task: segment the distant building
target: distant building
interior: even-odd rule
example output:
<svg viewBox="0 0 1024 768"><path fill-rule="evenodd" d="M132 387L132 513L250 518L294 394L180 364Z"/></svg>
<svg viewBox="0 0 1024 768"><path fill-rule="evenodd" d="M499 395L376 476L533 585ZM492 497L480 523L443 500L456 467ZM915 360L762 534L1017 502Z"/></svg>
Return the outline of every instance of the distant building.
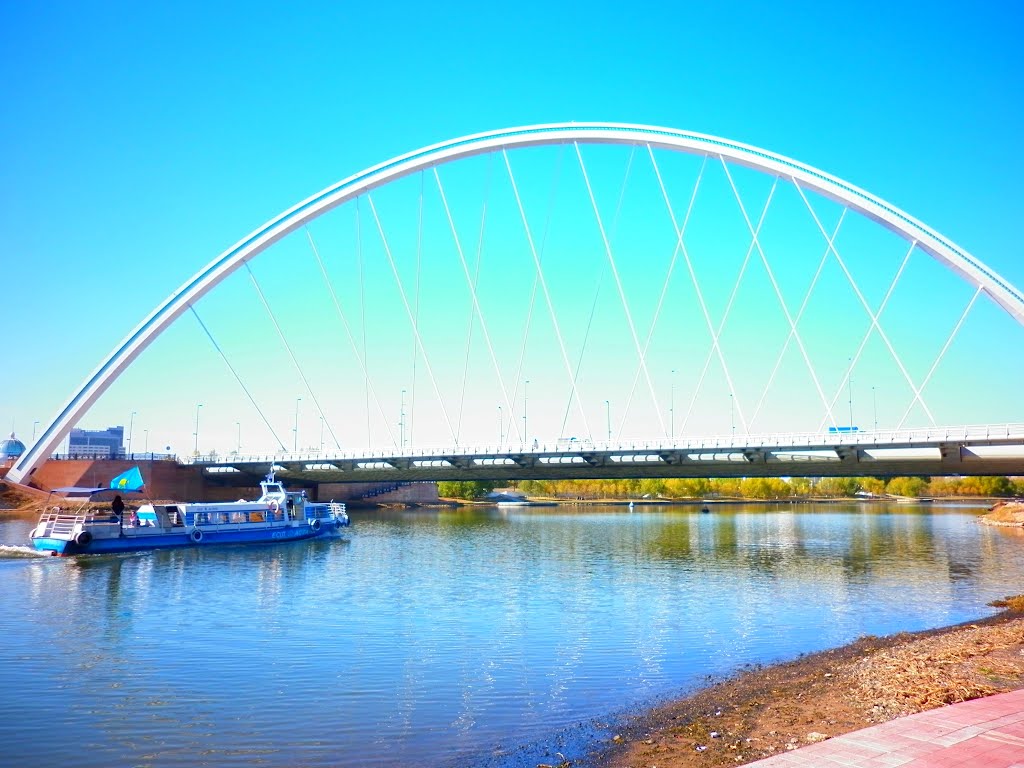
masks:
<svg viewBox="0 0 1024 768"><path fill-rule="evenodd" d="M125 456L124 441L124 426L114 426L101 431L73 428L70 433L68 451L69 455L73 457L90 458L121 458Z"/></svg>
<svg viewBox="0 0 1024 768"><path fill-rule="evenodd" d="M16 438L14 433L12 432L9 439L0 441L0 464L16 459L25 451L25 444Z"/></svg>

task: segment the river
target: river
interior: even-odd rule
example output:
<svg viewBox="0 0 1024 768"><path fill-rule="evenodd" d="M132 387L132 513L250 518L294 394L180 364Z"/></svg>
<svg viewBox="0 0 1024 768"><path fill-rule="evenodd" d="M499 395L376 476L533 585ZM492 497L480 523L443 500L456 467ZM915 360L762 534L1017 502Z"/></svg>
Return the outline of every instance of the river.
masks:
<svg viewBox="0 0 1024 768"><path fill-rule="evenodd" d="M930 628L988 615L987 602L1017 590L1024 581L1024 538L977 523L978 508L900 505L766 507L746 505L702 515L691 507L629 512L619 507L354 512L353 525L341 538L262 547L213 547L130 555L69 558L34 557L23 546L32 523L0 520L0 583L1 763L7 765L308 766L522 766L584 756L589 739L608 737L614 718L750 664L776 661L848 642L858 636Z"/></svg>

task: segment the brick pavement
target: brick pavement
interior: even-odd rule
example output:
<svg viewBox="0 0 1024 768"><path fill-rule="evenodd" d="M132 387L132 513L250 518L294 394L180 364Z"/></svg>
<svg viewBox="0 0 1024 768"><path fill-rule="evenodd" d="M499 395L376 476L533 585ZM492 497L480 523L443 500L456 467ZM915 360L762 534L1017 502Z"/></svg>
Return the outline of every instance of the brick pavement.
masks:
<svg viewBox="0 0 1024 768"><path fill-rule="evenodd" d="M948 706L901 718L751 763L753 768L1024 768L1024 689Z"/></svg>

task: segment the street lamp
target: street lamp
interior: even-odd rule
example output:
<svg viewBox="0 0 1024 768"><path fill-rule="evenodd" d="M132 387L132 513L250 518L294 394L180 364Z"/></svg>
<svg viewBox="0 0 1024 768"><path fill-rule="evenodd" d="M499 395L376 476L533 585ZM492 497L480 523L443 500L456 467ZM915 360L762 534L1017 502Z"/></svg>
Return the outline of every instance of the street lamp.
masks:
<svg viewBox="0 0 1024 768"><path fill-rule="evenodd" d="M878 426L877 412L877 408L876 387L872 386L873 413L874 421L874 431L877 432Z"/></svg>
<svg viewBox="0 0 1024 768"><path fill-rule="evenodd" d="M524 427L524 432L523 437L524 443L528 441L527 413L528 391L529 380L525 380L524 389L524 411L523 415Z"/></svg>
<svg viewBox="0 0 1024 768"><path fill-rule="evenodd" d="M31 441L34 443L36 432L36 427L40 421L36 420L33 423L32 432L32 436Z"/></svg>
<svg viewBox="0 0 1024 768"><path fill-rule="evenodd" d="M324 445L324 417L320 415L320 452L323 453Z"/></svg>
<svg viewBox="0 0 1024 768"><path fill-rule="evenodd" d="M670 408L670 427L671 437L674 441L675 434L674 429L674 401L675 371L673 368L670 375L672 376L671 383Z"/></svg>
<svg viewBox="0 0 1024 768"><path fill-rule="evenodd" d="M734 399L734 395L730 392L730 401L731 423L731 429L733 437L735 436L735 416Z"/></svg>
<svg viewBox="0 0 1024 768"><path fill-rule="evenodd" d="M403 387L401 391L400 422L400 450L404 450L405 444L405 440L404 436L405 430L405 417L404 408L406 391Z"/></svg>
<svg viewBox="0 0 1024 768"><path fill-rule="evenodd" d="M611 432L610 409L610 401L606 399L605 401L606 409L607 440L609 444L611 441Z"/></svg>
<svg viewBox="0 0 1024 768"><path fill-rule="evenodd" d="M499 438L498 444L500 447L503 443L503 423L502 406L498 404L497 408L498 414Z"/></svg>
<svg viewBox="0 0 1024 768"><path fill-rule="evenodd" d="M294 434L294 438L293 451L297 453L298 431L299 405L301 401L301 397L296 397L295 418L295 425L293 430Z"/></svg>
<svg viewBox="0 0 1024 768"><path fill-rule="evenodd" d="M241 448L240 438L241 430L239 421L236 421L237 434L236 449L236 455L240 455L240 446Z"/></svg>
<svg viewBox="0 0 1024 768"><path fill-rule="evenodd" d="M145 435L144 444L144 453L148 455L148 437L149 429L144 429L144 437Z"/></svg>
<svg viewBox="0 0 1024 768"><path fill-rule="evenodd" d="M127 447L129 456L132 455L132 451L131 447L133 434L134 415L138 412L132 411L130 417L130 421L129 434L127 443Z"/></svg>
<svg viewBox="0 0 1024 768"><path fill-rule="evenodd" d="M850 370L850 374L848 378L848 392L849 414L849 420L848 424L852 431L853 423L852 392L852 358L849 358Z"/></svg>
<svg viewBox="0 0 1024 768"><path fill-rule="evenodd" d="M199 429L199 421L200 409L203 407L202 404L197 404L196 408L195 427L194 435L195 441L194 451L195 455L199 455L198 447Z"/></svg>

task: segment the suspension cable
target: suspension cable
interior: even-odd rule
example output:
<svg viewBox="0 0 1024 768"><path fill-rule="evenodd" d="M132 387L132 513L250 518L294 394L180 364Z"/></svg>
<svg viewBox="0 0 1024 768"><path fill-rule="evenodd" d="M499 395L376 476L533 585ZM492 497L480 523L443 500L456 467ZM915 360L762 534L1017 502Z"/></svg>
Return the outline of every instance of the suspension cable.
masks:
<svg viewBox="0 0 1024 768"><path fill-rule="evenodd" d="M341 321L350 345L364 379L364 386L368 388L393 442L394 436L391 430L379 399L370 379L365 361L354 337L346 315L342 308L333 285L327 272L326 267L308 226L305 229L310 246L321 271L326 286L329 292L337 314Z"/></svg>
<svg viewBox="0 0 1024 768"><path fill-rule="evenodd" d="M189 305L189 307L202 329L234 377L244 393L263 421L283 452L287 450L285 446L264 413L260 408L249 390L245 385L236 370L232 365L223 351L201 318L193 305Z"/></svg>
<svg viewBox="0 0 1024 768"><path fill-rule="evenodd" d="M660 316L677 260L680 252L685 252L683 244L684 234L690 219L697 193L703 174L706 161L706 155L689 200L682 227L678 227L673 208L663 183L661 175L650 144L646 144L647 151L667 205L676 237L676 241L664 281L663 281L657 305L643 348L643 359L646 359ZM626 414L631 405L642 368L638 366L635 373L624 413L620 420L620 428L619 437L621 437L621 429L625 423ZM673 433L670 438L675 439Z"/></svg>
<svg viewBox="0 0 1024 768"><path fill-rule="evenodd" d="M829 241L829 247L850 283L855 293L871 320L872 326L876 328L878 333L894 358L898 366L923 407L933 425L937 424L925 401L920 396L920 391L913 381L880 324L877 317L871 310L860 289L837 250L833 242ZM811 206L802 188L794 177L793 182L805 203L822 235L827 237L817 215Z"/></svg>
<svg viewBox="0 0 1024 768"><path fill-rule="evenodd" d="M367 200L369 204L389 263L404 307L411 326L440 407L454 444L458 446L458 437L453 427L431 367L429 359L404 288L379 216L371 196L367 194Z"/></svg>
<svg viewBox="0 0 1024 768"><path fill-rule="evenodd" d="M874 329L870 324L849 364L831 402L834 409L840 396L847 388L847 382L864 351ZM910 245L896 274L891 282L887 291L875 314L880 317L884 311L892 294L904 271L911 256L917 245L917 241L913 240ZM827 413L818 427L820 432L827 425Z"/></svg>
<svg viewBox="0 0 1024 768"><path fill-rule="evenodd" d="M414 301L414 322L418 328L420 316L422 258L423 222L424 198L424 171L419 172L420 183L418 206L415 294ZM415 422L415 409L417 385L417 372L418 352L414 341L412 347L412 357L410 417L410 424L406 430L408 437L408 443L411 447L413 440L413 426Z"/></svg>
<svg viewBox="0 0 1024 768"><path fill-rule="evenodd" d="M638 335L632 317L629 306L604 225L600 214L578 142L574 142L574 146L599 230L606 254L608 258L623 307L636 352L652 399L661 430L665 433L665 426L651 378L641 348Z"/></svg>
<svg viewBox="0 0 1024 768"><path fill-rule="evenodd" d="M809 370L816 389L824 406L829 409L828 401L803 342L802 338L797 330L792 316L759 239L758 234L753 228L727 164L723 158L722 163L745 222L751 233L762 262L787 321L790 326L793 336ZM774 183L778 182L777 176Z"/></svg>
<svg viewBox="0 0 1024 768"><path fill-rule="evenodd" d="M359 282L360 310L360 318L362 342L362 356L366 373L364 379L364 393L366 420L366 431L367 449L371 447L371 427L369 401L370 397L370 388L369 363L367 355L366 314L364 266L361 230L361 213L360 198L356 197L355 213L357 267ZM387 424L386 417L383 422Z"/></svg>
<svg viewBox="0 0 1024 768"><path fill-rule="evenodd" d="M540 282L540 273L535 271L531 291L527 315L520 347L512 396L513 403L517 402L519 384L522 379L525 358L525 354ZM564 145L560 145L557 157L555 172L551 187L539 251L539 261L543 261L550 224L559 186L564 155ZM518 420L514 413L509 414L510 425L514 425L519 438L525 445L526 437L518 428Z"/></svg>
<svg viewBox="0 0 1024 768"><path fill-rule="evenodd" d="M336 446L340 451L340 444L336 435L319 402L293 352L248 262L245 262L245 267L258 294L272 322L275 327L288 354L308 393L313 401L320 416L327 427Z"/></svg>
<svg viewBox="0 0 1024 768"><path fill-rule="evenodd" d="M573 375L574 381L578 380L584 357L604 278L605 271L601 270L598 275L598 279L583 339L577 359L576 367ZM615 211L612 222L610 238L611 242L615 242L622 208L637 146L633 144L630 149L630 153L627 160L626 168L620 188ZM572 396L570 391L563 416L559 437L564 437L567 423L572 404ZM588 437L593 443L593 435L588 433Z"/></svg>
<svg viewBox="0 0 1024 768"><path fill-rule="evenodd" d="M739 288L750 262L755 246L754 238L752 238L723 313L716 330L712 332L712 346L705 359L704 365L681 428L684 429L689 419L704 380L709 370L711 361L717 353L729 389L732 406L739 415L742 429L745 433L750 431L730 373L720 343L720 339L738 294ZM774 195L779 180L776 176L759 218L754 234L759 233ZM694 272L693 278L697 279Z"/></svg>
<svg viewBox="0 0 1024 768"><path fill-rule="evenodd" d="M982 285L978 286L971 299L967 305L921 384L920 391L924 390L942 359L960 330L969 313L973 307L979 296L983 293L984 289ZM916 401L921 401L923 406L919 393L911 402L896 428L901 430L912 409Z"/></svg>
<svg viewBox="0 0 1024 768"><path fill-rule="evenodd" d="M538 253L533 240L517 185L506 150L502 149L503 155L527 238L529 246L540 283L552 320L564 365L577 403L580 409L586 431L591 432L575 382L572 376L572 367L568 357L564 341L544 275Z"/></svg>
<svg viewBox="0 0 1024 768"><path fill-rule="evenodd" d="M793 337L793 329L791 329L777 358L774 366L751 418L752 427L759 414L781 365ZM794 325L799 325L814 290L826 264L830 249L826 247L802 301L800 307L795 316ZM844 206L832 235L833 240L837 236L844 221L849 208ZM830 404L834 410L836 402L834 398Z"/></svg>
<svg viewBox="0 0 1024 768"><path fill-rule="evenodd" d="M511 405L506 388L479 301L474 278L471 276L441 181L436 168L433 168L434 175L456 247L471 296L473 309L479 322L498 380L506 406L511 409ZM482 247L483 229L486 212L486 199L482 216L479 248ZM471 332L467 344L467 373L469 351L468 346L472 338ZM479 268L482 254L478 254L477 273L479 275ZM460 402L460 424L462 404ZM465 390L464 381L463 396Z"/></svg>

